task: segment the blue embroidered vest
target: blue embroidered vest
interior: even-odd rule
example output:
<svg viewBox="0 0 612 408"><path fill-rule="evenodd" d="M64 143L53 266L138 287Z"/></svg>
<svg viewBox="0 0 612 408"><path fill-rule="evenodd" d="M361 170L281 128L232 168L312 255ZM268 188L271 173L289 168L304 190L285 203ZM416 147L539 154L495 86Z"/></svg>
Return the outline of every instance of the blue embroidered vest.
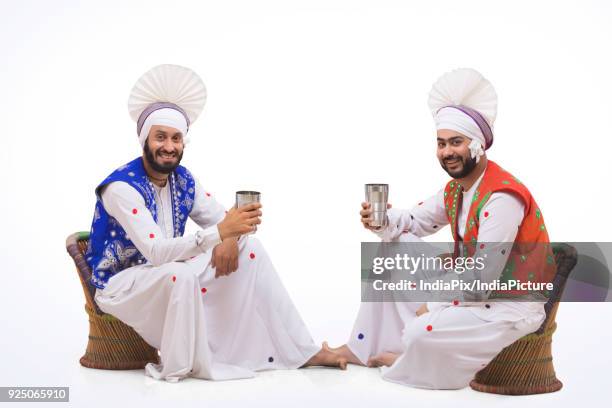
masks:
<svg viewBox="0 0 612 408"><path fill-rule="evenodd" d="M88 246L85 256L92 271L91 284L98 288L104 288L108 280L117 273L126 268L147 262L144 256L139 252L117 220L108 214L103 205L100 193L102 188L112 182L119 181L125 182L133 187L144 198L145 204L153 218L157 223L157 214L154 188L147 176L144 168L142 156L122 166L108 176L96 189L96 203ZM195 192L195 182L190 172L184 166L178 166L168 178L172 198L172 208L174 232L174 237L178 237L183 235L188 217L193 207Z"/></svg>

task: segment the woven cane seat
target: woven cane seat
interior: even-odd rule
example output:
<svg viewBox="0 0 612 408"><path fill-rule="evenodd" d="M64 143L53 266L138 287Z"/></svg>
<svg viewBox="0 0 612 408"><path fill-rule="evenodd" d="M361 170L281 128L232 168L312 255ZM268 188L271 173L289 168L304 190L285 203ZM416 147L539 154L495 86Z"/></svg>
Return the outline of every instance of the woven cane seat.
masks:
<svg viewBox="0 0 612 408"><path fill-rule="evenodd" d="M552 337L557 325L555 319L561 297L568 277L577 262L577 254L574 248L566 244L559 244L553 246L557 268L553 291L545 305L546 317L539 329L535 332L523 337L504 349L483 369L478 372L470 383L472 389L483 392L510 395L522 395L546 393L557 391L561 389L563 385L561 381L557 379L554 368L551 347Z"/></svg>
<svg viewBox="0 0 612 408"><path fill-rule="evenodd" d="M74 261L86 300L85 309L89 319L89 334L86 352L80 359L80 364L89 368L116 370L133 369L142 369L148 362L159 363L159 357L156 349L148 344L130 327L111 315L105 313L100 310L94 300L95 288L90 283L91 271L84 257L85 252L87 248L89 236L89 232L79 232L69 236L66 241L66 249Z"/></svg>

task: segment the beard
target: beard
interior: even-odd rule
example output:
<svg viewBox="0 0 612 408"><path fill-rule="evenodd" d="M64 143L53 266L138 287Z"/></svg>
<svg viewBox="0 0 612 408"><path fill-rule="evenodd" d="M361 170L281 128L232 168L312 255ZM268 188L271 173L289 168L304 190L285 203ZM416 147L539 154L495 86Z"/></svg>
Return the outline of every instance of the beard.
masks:
<svg viewBox="0 0 612 408"><path fill-rule="evenodd" d="M161 156L161 148L153 152L150 149L147 141L144 147L145 158L152 169L160 173L165 174L169 174L173 172L179 165L183 155L182 151L176 155L176 162L168 164L162 164L157 162L156 158Z"/></svg>
<svg viewBox="0 0 612 408"><path fill-rule="evenodd" d="M470 174L474 169L477 165L476 158L456 156L447 157L440 161L442 168L453 178L458 179L463 178ZM455 170L450 170L445 162L448 160L458 160L462 164Z"/></svg>

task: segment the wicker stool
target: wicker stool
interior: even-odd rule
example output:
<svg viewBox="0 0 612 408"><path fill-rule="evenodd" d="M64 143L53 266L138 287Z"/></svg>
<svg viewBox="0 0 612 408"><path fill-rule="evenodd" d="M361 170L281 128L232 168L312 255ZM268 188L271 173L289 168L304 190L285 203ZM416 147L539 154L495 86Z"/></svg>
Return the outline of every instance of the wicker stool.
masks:
<svg viewBox="0 0 612 408"><path fill-rule="evenodd" d="M483 392L510 395L524 395L554 392L562 388L562 383L556 378L551 351L552 336L556 328L555 318L567 278L577 262L576 250L571 246L563 244L553 246L557 267L553 292L545 306L546 318L539 329L535 332L523 337L501 351L485 368L478 372L470 383L472 389Z"/></svg>
<svg viewBox="0 0 612 408"><path fill-rule="evenodd" d="M89 339L85 354L80 360L80 364L89 368L117 370L132 369L142 369L148 362L159 363L158 351L149 345L131 328L113 316L102 312L94 301L95 288L89 282L91 271L84 257L88 242L89 232L81 232L68 236L66 243L67 251L74 260L86 300L85 309L89 317L90 328L89 333Z"/></svg>

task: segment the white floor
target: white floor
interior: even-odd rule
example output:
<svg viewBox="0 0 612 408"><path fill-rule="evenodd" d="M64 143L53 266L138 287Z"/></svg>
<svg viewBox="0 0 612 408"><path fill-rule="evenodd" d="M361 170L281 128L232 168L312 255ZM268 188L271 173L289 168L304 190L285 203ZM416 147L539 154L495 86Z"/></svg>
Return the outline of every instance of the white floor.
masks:
<svg viewBox="0 0 612 408"><path fill-rule="evenodd" d="M18 320L10 320L6 331L1 340L3 368L0 373L0 386L70 386L70 406L104 407L141 405L146 403L150 406L165 406L169 405L219 407L248 406L267 406L315 407L324 406L371 407L378 405L388 407L418 405L460 407L483 403L499 406L573 406L579 404L588 407L604 405L610 384L609 367L611 360L609 353L610 330L607 326L612 305L600 303L596 304L562 304L557 321L559 326L553 342L554 359L558 377L563 381L565 386L560 392L543 395L516 397L492 395L475 392L468 388L458 391L434 391L414 389L386 382L381 379L376 369L352 366L345 372L322 368L261 372L256 379L222 382L212 382L190 379L174 384L156 381L144 376L143 371L109 371L88 369L80 366L77 361L84 351L87 328L85 312L74 310L64 316L46 314L40 310L23 311L22 317L29 320L38 315L38 324L18 327ZM66 310L60 298L50 309Z"/></svg>

